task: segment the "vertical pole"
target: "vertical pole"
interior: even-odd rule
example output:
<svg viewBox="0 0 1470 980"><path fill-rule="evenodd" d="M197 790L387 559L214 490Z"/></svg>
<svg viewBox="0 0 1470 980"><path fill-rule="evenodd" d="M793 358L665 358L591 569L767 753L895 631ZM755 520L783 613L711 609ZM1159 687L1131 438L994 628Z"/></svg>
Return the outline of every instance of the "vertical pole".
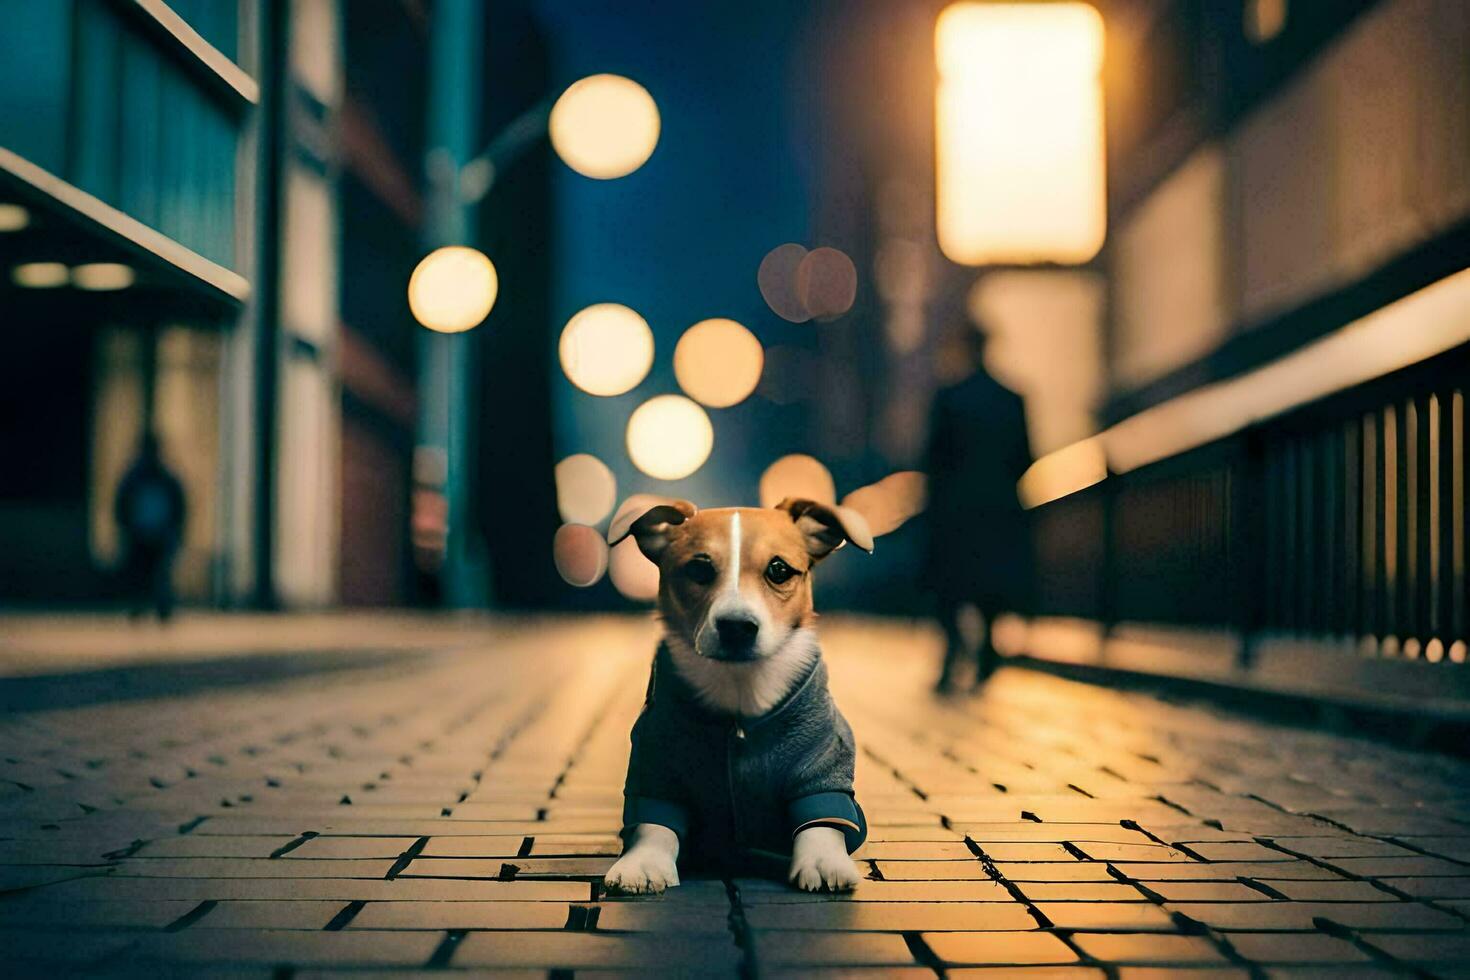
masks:
<svg viewBox="0 0 1470 980"><path fill-rule="evenodd" d="M427 115L428 151L426 161L429 191L425 236L426 250L449 245L471 244L472 215L461 199L458 174L474 153L480 110L481 60L483 53L483 0L437 0L433 6ZM483 564L473 537L469 496L474 419L470 383L477 345L473 332L445 335L424 331L420 340L420 445L441 452L445 461L445 487L448 522L442 577L444 603L455 609L483 605L487 598Z"/></svg>
<svg viewBox="0 0 1470 980"><path fill-rule="evenodd" d="M255 197L257 213L256 239L255 318L253 420L252 562L254 576L253 607L270 610L277 606L274 565L277 368L280 303L280 258L284 225L281 213L283 160L285 149L285 105L290 79L288 46L290 42L288 0L269 0L261 5L262 103L259 111Z"/></svg>

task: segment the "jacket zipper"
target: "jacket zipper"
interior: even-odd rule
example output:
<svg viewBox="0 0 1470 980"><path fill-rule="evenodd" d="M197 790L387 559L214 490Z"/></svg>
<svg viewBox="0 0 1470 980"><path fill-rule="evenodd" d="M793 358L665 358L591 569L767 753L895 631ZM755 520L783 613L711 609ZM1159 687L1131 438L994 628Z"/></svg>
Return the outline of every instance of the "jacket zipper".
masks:
<svg viewBox="0 0 1470 980"><path fill-rule="evenodd" d="M736 748L745 741L746 734L742 726L737 723L732 728L727 739L726 759L727 763L727 789L729 796L733 836L737 848L745 847L741 826L735 782L734 767Z"/></svg>

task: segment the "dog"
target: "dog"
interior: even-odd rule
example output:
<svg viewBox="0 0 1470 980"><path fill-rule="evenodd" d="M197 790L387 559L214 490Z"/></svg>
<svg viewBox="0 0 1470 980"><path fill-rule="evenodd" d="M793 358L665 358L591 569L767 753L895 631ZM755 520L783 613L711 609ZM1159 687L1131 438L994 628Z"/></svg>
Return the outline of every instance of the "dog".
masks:
<svg viewBox="0 0 1470 980"><path fill-rule="evenodd" d="M859 879L851 854L866 838L866 822L852 789L855 752L851 729L832 701L814 627L811 574L814 565L848 542L871 554L874 540L865 518L855 510L802 499L786 499L774 508L725 508L700 511L689 501L646 497L626 505L613 519L607 538L614 546L630 535L660 573L658 612L664 627L642 712L633 730L623 816L623 853L604 878L610 892L651 893L679 884L679 868L738 874L780 873L802 891L850 891Z"/></svg>

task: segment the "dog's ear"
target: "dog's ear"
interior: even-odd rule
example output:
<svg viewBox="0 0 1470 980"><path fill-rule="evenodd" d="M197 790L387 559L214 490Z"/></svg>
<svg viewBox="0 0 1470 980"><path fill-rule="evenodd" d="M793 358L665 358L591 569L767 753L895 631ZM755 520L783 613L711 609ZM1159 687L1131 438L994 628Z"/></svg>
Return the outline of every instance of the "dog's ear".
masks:
<svg viewBox="0 0 1470 980"><path fill-rule="evenodd" d="M608 529L608 543L614 547L631 534L635 539L640 550L649 560L657 564L670 540L671 530L697 514L697 506L685 500L640 494L629 498L613 517Z"/></svg>
<svg viewBox="0 0 1470 980"><path fill-rule="evenodd" d="M808 499L786 498L777 505L777 509L787 511L805 538L809 555L815 560L819 560L849 541L869 554L874 550L873 537L866 519L857 511L847 507L824 504Z"/></svg>

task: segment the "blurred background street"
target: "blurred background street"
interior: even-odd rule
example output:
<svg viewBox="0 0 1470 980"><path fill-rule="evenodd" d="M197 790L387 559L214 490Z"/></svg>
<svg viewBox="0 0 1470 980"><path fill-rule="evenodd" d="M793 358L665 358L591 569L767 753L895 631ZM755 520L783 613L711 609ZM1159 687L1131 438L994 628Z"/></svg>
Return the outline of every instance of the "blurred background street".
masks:
<svg viewBox="0 0 1470 980"><path fill-rule="evenodd" d="M984 964L1120 976L1150 967L1465 974L1470 690L1466 395L1470 353L1470 6L1460 0L758 0L737 4L571 0L0 0L0 766L0 927L28 969L307 971L319 967L649 968L649 958L746 975L847 964L946 972ZM602 900L627 736L654 646L657 570L631 539L609 548L605 535L619 506L655 496L713 508L804 498L859 513L878 539L872 557L848 547L820 566L815 593L837 692L862 745L859 779L876 821L856 902L816 906L753 882L702 882L660 902Z"/></svg>

